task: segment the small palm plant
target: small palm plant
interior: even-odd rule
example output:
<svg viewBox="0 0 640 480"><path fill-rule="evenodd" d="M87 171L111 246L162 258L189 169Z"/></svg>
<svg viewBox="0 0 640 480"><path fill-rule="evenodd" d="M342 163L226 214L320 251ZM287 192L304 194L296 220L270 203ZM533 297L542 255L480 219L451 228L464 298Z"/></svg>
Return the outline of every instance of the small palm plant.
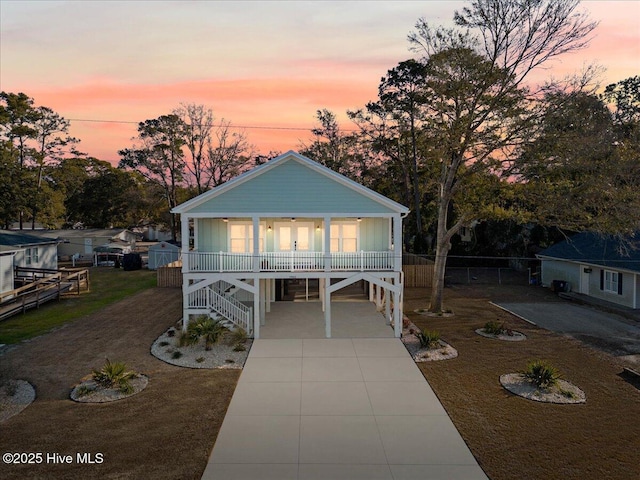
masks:
<svg viewBox="0 0 640 480"><path fill-rule="evenodd" d="M94 369L92 375L94 381L105 388L116 388L123 393L128 394L133 392L133 387L130 382L130 380L137 377L136 373L128 370L126 364L123 362L111 362L108 358L100 370Z"/></svg>
<svg viewBox="0 0 640 480"><path fill-rule="evenodd" d="M540 388L547 389L557 384L557 382L561 375L558 370L547 362L539 360L529 361L523 374L525 378L535 385Z"/></svg>
<svg viewBox="0 0 640 480"><path fill-rule="evenodd" d="M180 341L180 345L193 345L197 343L201 337L205 339L205 350L211 350L212 346L217 343L226 329L219 320L214 320L207 316L203 315L195 319L195 321L189 324L186 333L181 336Z"/></svg>

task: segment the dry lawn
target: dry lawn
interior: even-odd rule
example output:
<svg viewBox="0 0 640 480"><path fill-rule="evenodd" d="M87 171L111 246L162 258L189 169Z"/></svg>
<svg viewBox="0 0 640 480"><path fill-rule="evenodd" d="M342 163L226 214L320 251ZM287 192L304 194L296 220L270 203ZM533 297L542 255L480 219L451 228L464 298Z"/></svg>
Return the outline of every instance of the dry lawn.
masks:
<svg viewBox="0 0 640 480"><path fill-rule="evenodd" d="M458 350L460 356L453 360L418 364L483 469L491 479L616 479L623 480L640 478L640 391L620 377L623 364L611 355L591 348L578 341L537 328L489 304L489 300L557 301L557 297L540 288L528 287L450 287L446 292L446 307L454 309L455 317L434 319L411 313L413 309L424 307L428 291L409 288L405 293L405 312L418 327L440 330L442 338ZM586 393L587 403L582 405L555 405L529 401L507 392L499 384L499 375L521 371L531 359L546 359L561 370L564 378L580 387ZM507 342L481 337L473 331L496 319L529 336L525 342Z"/></svg>
<svg viewBox="0 0 640 480"><path fill-rule="evenodd" d="M163 479L200 479L240 373L236 370L191 370L165 364L148 353L153 341L181 316L181 290L153 288L130 297L121 302L26 343L0 357L0 374L30 381L37 389L37 400L24 411L0 425L0 452L40 452L74 456L78 453L104 454L104 462L98 465L58 464L0 466L2 479L150 478ZM456 313L454 318L434 319L408 313L416 325L439 330L443 338L459 351L458 359L418 364L484 470L493 479L640 479L640 392L621 377L621 363L615 358L578 342L532 326L490 305L488 300L557 300L554 295L533 287L500 288L484 287L446 289L446 302ZM522 370L528 360L537 358L549 360L563 372L565 378L586 391L586 405L554 405L528 401L507 392L499 385L499 375ZM106 359L125 361L132 368L149 376L149 386L137 396L108 404L78 404L68 399L70 389L84 376ZM478 336L474 330L495 319L506 320L509 326L529 336L525 342L503 342ZM426 290L408 289L405 294L406 312L425 306Z"/></svg>
<svg viewBox="0 0 640 480"><path fill-rule="evenodd" d="M181 316L181 289L164 289L154 288L132 296L97 313L89 315L50 333L26 342L0 357L2 376L27 380L36 387L37 395L35 402L19 414L0 424L0 452L28 452L57 453L75 457L72 465L58 464L0 465L0 477L4 479L150 478L161 479L199 479L202 475L238 378L239 370L193 370L168 365L150 355L150 344ZM69 400L69 392L74 385L93 368L102 366L106 358L124 361L133 369L149 376L149 386L136 396L106 404L79 404ZM75 460L76 453L103 454L104 462L96 465L78 465Z"/></svg>

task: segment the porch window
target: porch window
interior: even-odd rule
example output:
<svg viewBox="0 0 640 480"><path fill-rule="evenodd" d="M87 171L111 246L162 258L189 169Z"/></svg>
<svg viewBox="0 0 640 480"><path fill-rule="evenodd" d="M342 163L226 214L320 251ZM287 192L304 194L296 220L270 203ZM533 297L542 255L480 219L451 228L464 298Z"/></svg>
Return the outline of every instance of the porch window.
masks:
<svg viewBox="0 0 640 480"><path fill-rule="evenodd" d="M229 249L231 253L253 253L253 224L246 222L244 223L229 223ZM264 225L259 225L259 251L264 251Z"/></svg>
<svg viewBox="0 0 640 480"><path fill-rule="evenodd" d="M358 227L357 223L332 223L330 231L331 233L331 237L330 252L356 252L358 247Z"/></svg>
<svg viewBox="0 0 640 480"><path fill-rule="evenodd" d="M38 247L30 247L32 248L27 248L25 252L25 263L26 265L30 265L33 263L37 263L39 259L38 251Z"/></svg>

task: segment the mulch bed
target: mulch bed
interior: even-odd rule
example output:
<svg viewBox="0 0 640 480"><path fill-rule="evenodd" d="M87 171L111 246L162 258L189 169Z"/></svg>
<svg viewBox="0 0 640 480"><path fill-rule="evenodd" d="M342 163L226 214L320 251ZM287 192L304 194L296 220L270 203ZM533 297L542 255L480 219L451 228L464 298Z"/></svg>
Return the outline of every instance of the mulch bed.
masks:
<svg viewBox="0 0 640 480"><path fill-rule="evenodd" d="M425 305L430 295L423 289L405 289L405 313L419 327L437 331L458 349L458 358L444 362L431 362L418 364L476 458L489 477L494 480L555 478L572 479L624 479L637 478L640 466L640 449L636 448L640 430L640 392L620 375L622 363L614 357L575 340L535 327L489 304L497 296L508 296L510 301L557 301L537 287L508 287L487 289L482 287L451 287L445 290L445 306L454 310L455 316L448 318L427 318L410 312ZM545 359L558 368L565 378L581 388L586 394L587 402L579 405L560 405L528 401L505 390L498 381L501 375L524 370L528 360ZM496 319L525 334L528 339L523 342L489 341L476 334L475 330Z"/></svg>

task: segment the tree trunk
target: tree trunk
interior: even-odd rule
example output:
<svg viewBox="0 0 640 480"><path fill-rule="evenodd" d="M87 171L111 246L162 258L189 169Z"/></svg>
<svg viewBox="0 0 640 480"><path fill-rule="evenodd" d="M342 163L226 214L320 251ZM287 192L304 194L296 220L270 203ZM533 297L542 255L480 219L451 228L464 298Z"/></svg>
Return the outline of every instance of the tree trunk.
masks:
<svg viewBox="0 0 640 480"><path fill-rule="evenodd" d="M445 278L446 262L448 253L450 246L449 236L447 234L448 201L442 197L439 202L438 213L438 224L436 242L436 251L430 303L429 312L434 313L442 313L443 309L443 294Z"/></svg>

